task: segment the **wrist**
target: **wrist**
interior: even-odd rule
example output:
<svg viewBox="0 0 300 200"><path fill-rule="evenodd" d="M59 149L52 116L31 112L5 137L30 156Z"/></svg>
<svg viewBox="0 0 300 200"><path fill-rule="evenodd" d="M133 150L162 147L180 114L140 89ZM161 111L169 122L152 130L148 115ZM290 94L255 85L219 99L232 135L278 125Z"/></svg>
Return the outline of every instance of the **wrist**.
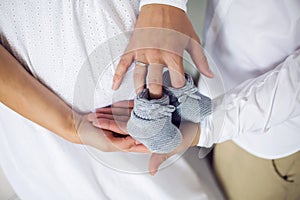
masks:
<svg viewBox="0 0 300 200"><path fill-rule="evenodd" d="M186 5L188 0L141 0L140 3L140 11L144 6L151 5L159 4L161 5L165 5L169 6L174 7L183 11L186 12L187 8L187 6Z"/></svg>
<svg viewBox="0 0 300 200"><path fill-rule="evenodd" d="M186 13L182 11L182 10L172 6L161 4L149 4L142 7L136 24L136 28L154 27L163 28L174 29L178 29L178 19L180 19L180 23L182 22L181 20L183 20L187 18Z"/></svg>
<svg viewBox="0 0 300 200"><path fill-rule="evenodd" d="M66 121L65 132L66 133L65 138L67 140L70 142L77 144L82 144L82 142L79 136L78 131L78 125L79 125L82 118L82 116L74 111L70 111L72 112L68 113Z"/></svg>

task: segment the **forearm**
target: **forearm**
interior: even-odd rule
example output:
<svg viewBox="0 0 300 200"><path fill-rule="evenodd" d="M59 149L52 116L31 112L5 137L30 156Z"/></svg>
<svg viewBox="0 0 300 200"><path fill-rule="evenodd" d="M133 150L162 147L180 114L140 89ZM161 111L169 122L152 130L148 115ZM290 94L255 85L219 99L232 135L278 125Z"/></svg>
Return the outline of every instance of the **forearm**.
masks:
<svg viewBox="0 0 300 200"><path fill-rule="evenodd" d="M72 142L79 143L79 139L77 136L75 127L73 121L73 116L72 109L67 105L57 96L28 73L14 57L0 45L0 102L30 120L46 128L60 136Z"/></svg>

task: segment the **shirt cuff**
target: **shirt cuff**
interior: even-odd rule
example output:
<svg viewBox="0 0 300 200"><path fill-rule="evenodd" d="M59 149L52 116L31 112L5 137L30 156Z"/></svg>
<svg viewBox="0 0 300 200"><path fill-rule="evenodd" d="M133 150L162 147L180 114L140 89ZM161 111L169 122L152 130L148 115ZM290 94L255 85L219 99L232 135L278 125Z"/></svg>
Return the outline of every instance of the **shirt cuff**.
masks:
<svg viewBox="0 0 300 200"><path fill-rule="evenodd" d="M213 145L212 138L210 137L212 122L212 115L208 115L200 124L200 138L198 143L197 146L204 147L209 147Z"/></svg>
<svg viewBox="0 0 300 200"><path fill-rule="evenodd" d="M212 114L204 118L204 119L200 124L200 129L201 129L199 142L198 142L197 146L204 147L208 148L212 146L216 143L223 141L226 136L227 135L223 135L224 128L225 122L225 115L224 102L224 98L225 97L221 96L214 99L212 99Z"/></svg>
<svg viewBox="0 0 300 200"><path fill-rule="evenodd" d="M187 7L186 5L188 1L189 0L141 0L140 3L139 10L141 10L141 7L145 5L152 4L161 4L173 6L178 8L181 9L186 12L187 11Z"/></svg>

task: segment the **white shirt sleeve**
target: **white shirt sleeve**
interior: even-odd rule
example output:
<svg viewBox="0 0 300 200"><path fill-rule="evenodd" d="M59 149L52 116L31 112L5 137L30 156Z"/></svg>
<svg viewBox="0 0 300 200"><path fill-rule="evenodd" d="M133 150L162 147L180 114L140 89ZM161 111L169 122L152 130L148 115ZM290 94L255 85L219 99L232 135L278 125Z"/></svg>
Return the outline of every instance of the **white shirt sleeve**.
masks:
<svg viewBox="0 0 300 200"><path fill-rule="evenodd" d="M140 3L139 9L140 7L140 10L142 6L150 4L161 4L173 6L181 9L185 11L186 13L187 9L186 3L187 5L188 0L141 0Z"/></svg>
<svg viewBox="0 0 300 200"><path fill-rule="evenodd" d="M214 144L235 138L243 134L262 134L266 132L271 128L287 120L300 115L300 50L298 50L274 69L256 78L248 80L244 82L232 90L213 100L213 114L207 117L201 124L201 134L198 146L209 147Z"/></svg>

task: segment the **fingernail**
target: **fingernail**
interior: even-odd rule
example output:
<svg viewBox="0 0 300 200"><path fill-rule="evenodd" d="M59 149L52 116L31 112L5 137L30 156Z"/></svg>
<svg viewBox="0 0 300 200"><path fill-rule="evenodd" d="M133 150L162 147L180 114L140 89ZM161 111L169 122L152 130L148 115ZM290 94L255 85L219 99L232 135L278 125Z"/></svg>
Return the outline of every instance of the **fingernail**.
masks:
<svg viewBox="0 0 300 200"><path fill-rule="evenodd" d="M212 76L213 78L214 74L209 67L208 71Z"/></svg>
<svg viewBox="0 0 300 200"><path fill-rule="evenodd" d="M116 90L116 83L114 81L112 85L112 90Z"/></svg>
<svg viewBox="0 0 300 200"><path fill-rule="evenodd" d="M154 176L156 174L157 170L153 170L155 171L151 171L150 174L152 176Z"/></svg>
<svg viewBox="0 0 300 200"><path fill-rule="evenodd" d="M142 144L142 143L136 140L135 141L135 145L137 145Z"/></svg>

